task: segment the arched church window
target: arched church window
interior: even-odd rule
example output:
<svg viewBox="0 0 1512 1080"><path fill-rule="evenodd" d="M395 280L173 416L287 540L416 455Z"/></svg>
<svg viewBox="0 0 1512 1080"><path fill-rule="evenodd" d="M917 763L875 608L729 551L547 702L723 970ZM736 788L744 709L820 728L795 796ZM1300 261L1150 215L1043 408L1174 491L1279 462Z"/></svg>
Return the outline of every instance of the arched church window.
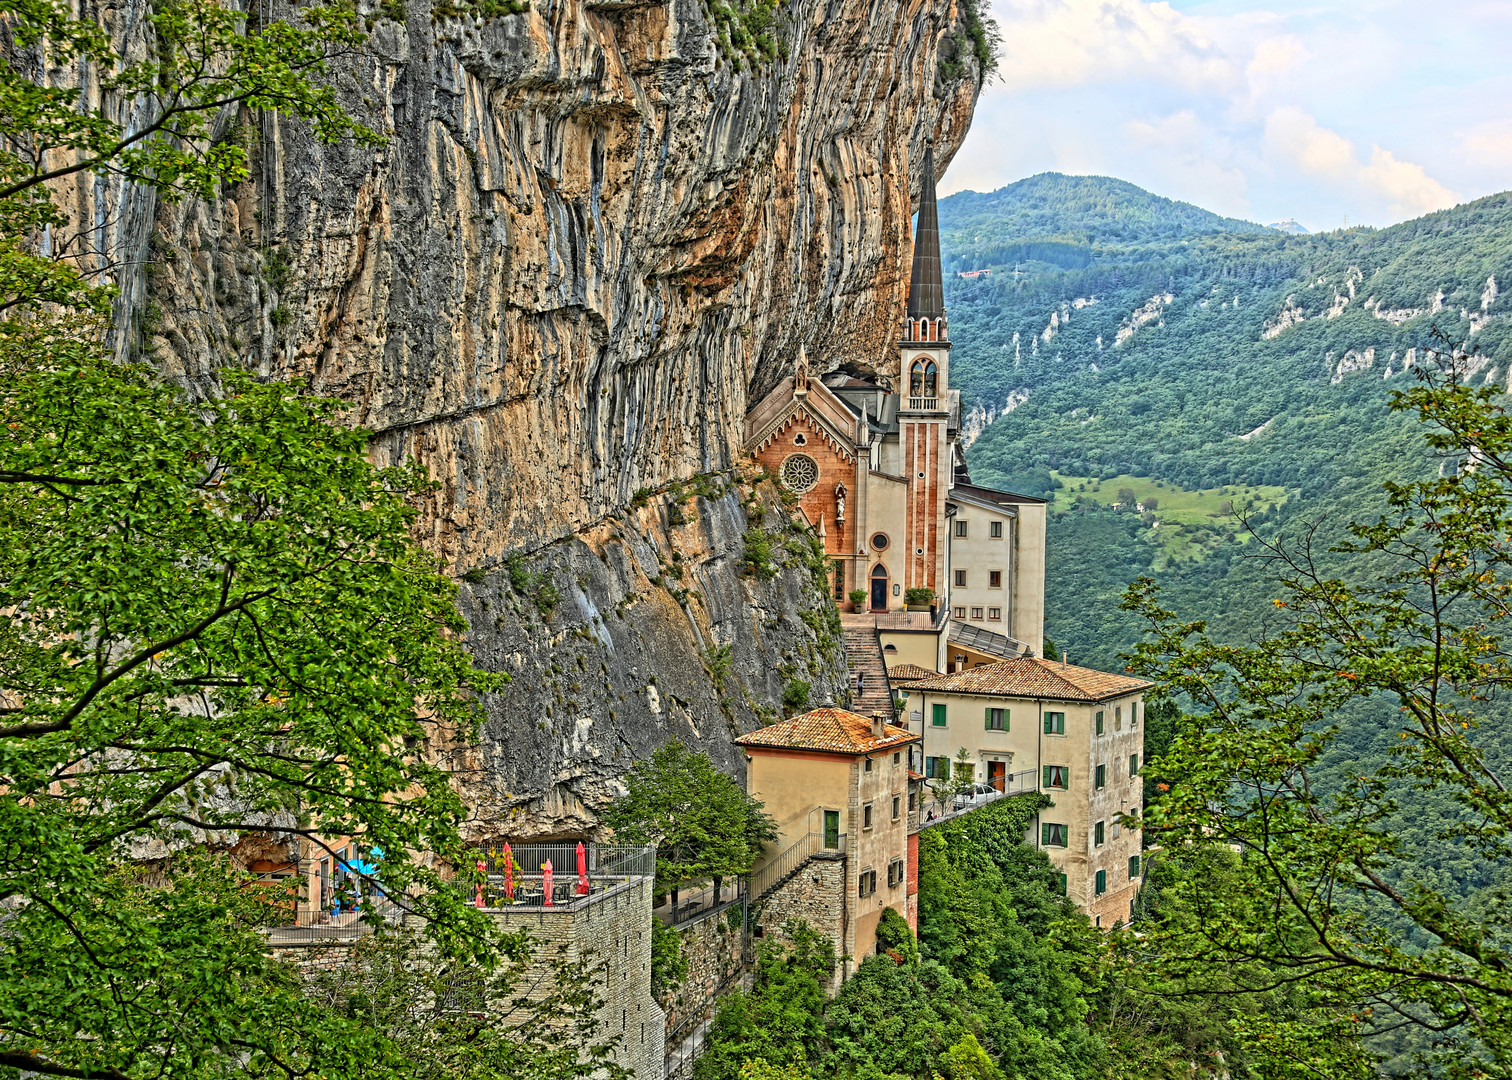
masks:
<svg viewBox="0 0 1512 1080"><path fill-rule="evenodd" d="M910 393L914 396L921 396L923 393L923 377L924 363L921 361L915 361L910 370Z"/></svg>
<svg viewBox="0 0 1512 1080"><path fill-rule="evenodd" d="M781 469L781 480L784 486L794 493L802 494L816 486L819 478L819 471L816 461L804 454L792 454L784 462Z"/></svg>
<svg viewBox="0 0 1512 1080"><path fill-rule="evenodd" d="M928 362L923 369L923 395L931 397L936 395L937 381L937 366L932 362Z"/></svg>

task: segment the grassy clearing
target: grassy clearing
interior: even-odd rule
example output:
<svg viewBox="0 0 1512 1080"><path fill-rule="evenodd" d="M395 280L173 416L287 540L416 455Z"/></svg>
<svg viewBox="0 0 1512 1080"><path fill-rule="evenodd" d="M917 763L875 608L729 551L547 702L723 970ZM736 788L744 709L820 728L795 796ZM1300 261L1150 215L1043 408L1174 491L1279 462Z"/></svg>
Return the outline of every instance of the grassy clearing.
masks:
<svg viewBox="0 0 1512 1080"><path fill-rule="evenodd" d="M1219 543L1246 542L1250 536L1239 524L1236 514L1268 512L1285 503L1289 492L1277 486L1239 484L1194 491L1161 481L1126 474L1102 480L1052 472L1058 484L1054 506L1057 510L1074 508L1079 502L1113 506L1123 503L1129 493L1142 508L1141 518L1152 527L1151 539L1162 549L1154 569L1178 562L1194 562L1205 558Z"/></svg>

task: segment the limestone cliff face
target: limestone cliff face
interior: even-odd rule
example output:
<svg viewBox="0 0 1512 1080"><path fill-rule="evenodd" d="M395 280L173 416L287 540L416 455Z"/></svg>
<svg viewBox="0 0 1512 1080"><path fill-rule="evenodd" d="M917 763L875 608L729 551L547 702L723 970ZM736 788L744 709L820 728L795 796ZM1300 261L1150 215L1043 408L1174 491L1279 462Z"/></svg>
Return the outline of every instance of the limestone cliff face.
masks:
<svg viewBox="0 0 1512 1080"><path fill-rule="evenodd" d="M738 771L729 733L750 728L794 676L776 673L818 647L814 622L824 603L806 570L737 577L749 525L739 492L692 497L674 514L663 496L634 507L635 493L701 474L732 475L747 402L789 371L800 340L821 367L850 359L885 368L906 296L910 213L927 139L946 163L965 134L978 87L974 75L942 83L939 60L960 33L954 0L791 0L778 17L787 57L760 66L723 56L701 0L535 0L529 13L484 21L433 17L426 0L408 0L403 22L377 17L367 52L341 61L338 80L347 107L392 139L377 151L321 145L293 126L262 120L254 176L219 203L158 207L151 239L137 234L153 272L124 290L161 363L192 382L233 357L351 401L351 420L374 430L377 458L419 457L443 483L424 517L424 539L462 576L473 649L517 680L490 708L487 742L470 766L486 817L514 813L522 830L544 832L585 822L631 760L673 733L709 749ZM548 574L564 598L546 614L506 583L512 553L520 574ZM724 644L733 648L741 689L724 709L701 655ZM699 596L677 600L652 551L678 556ZM844 661L808 676L816 700L837 694Z"/></svg>

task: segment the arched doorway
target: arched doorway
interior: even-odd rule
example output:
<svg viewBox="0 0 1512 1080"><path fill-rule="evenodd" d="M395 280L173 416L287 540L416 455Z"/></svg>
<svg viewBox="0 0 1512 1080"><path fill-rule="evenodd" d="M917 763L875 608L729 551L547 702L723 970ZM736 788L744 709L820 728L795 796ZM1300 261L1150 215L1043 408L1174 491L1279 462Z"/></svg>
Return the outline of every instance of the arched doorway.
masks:
<svg viewBox="0 0 1512 1080"><path fill-rule="evenodd" d="M871 610L876 611L883 611L887 610L888 592L888 576L885 567L879 563L874 568L871 574Z"/></svg>

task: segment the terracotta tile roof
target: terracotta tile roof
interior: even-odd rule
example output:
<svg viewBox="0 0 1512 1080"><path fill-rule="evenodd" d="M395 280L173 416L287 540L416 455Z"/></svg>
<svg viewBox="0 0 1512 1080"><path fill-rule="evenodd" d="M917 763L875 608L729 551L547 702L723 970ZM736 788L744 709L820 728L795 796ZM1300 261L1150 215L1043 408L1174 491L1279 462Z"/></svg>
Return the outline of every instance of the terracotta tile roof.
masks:
<svg viewBox="0 0 1512 1080"><path fill-rule="evenodd" d="M735 740L741 746L813 750L846 754L859 754L921 740L921 736L915 735L901 727L885 724L881 738L872 735L872 721L867 717L835 707L822 707L757 730Z"/></svg>
<svg viewBox="0 0 1512 1080"><path fill-rule="evenodd" d="M904 663L896 665L888 669L888 676L891 682L916 681L922 679L937 677L940 673L934 670L913 664Z"/></svg>
<svg viewBox="0 0 1512 1080"><path fill-rule="evenodd" d="M941 676L911 684L906 688L910 691L932 691L985 694L1072 701L1098 701L1146 689L1153 685L1150 681L1034 658L1023 657L978 667L958 674Z"/></svg>

